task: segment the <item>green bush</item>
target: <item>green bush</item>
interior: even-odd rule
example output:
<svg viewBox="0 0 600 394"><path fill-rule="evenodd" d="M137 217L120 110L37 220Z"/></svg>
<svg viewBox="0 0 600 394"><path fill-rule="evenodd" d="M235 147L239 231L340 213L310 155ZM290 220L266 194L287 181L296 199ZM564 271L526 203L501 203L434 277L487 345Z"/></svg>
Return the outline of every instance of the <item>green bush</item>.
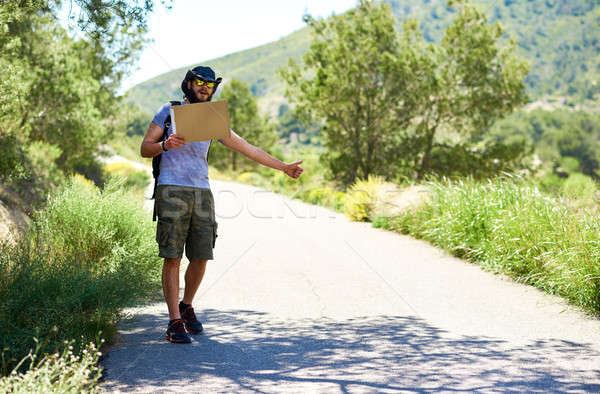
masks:
<svg viewBox="0 0 600 394"><path fill-rule="evenodd" d="M5 182L12 182L17 179L25 178L28 174L27 166L23 163L25 159L25 152L21 149L22 144L18 137L10 133L7 133L0 129L0 144L3 148L0 157L0 181Z"/></svg>
<svg viewBox="0 0 600 394"><path fill-rule="evenodd" d="M346 199L346 194L328 187L323 187L310 190L306 194L302 199L307 202L312 204L325 206L330 207L337 211L343 210Z"/></svg>
<svg viewBox="0 0 600 394"><path fill-rule="evenodd" d="M565 173L570 174L576 173L579 171L580 165L579 160L575 159L577 158L566 156L568 157L562 157L559 162L560 167Z"/></svg>
<svg viewBox="0 0 600 394"><path fill-rule="evenodd" d="M352 221L370 221L375 218L374 214L378 201L380 191L385 187L386 183L382 177L371 176L366 180L357 180L350 188L345 199L344 212Z"/></svg>
<svg viewBox="0 0 600 394"><path fill-rule="evenodd" d="M96 385L100 377L100 371L97 364L100 354L92 342L78 355L74 354L71 347L67 344L61 352L43 356L38 361L38 356L32 352L22 360L21 364L28 363L29 369L23 373L18 373L18 367L15 368L14 372L0 379L0 392L17 394L48 393L90 393L97 392Z"/></svg>
<svg viewBox="0 0 600 394"><path fill-rule="evenodd" d="M596 183L592 178L580 173L572 173L561 186L561 194L568 199L572 201L574 206L578 208L594 208L598 203L598 187Z"/></svg>
<svg viewBox="0 0 600 394"><path fill-rule="evenodd" d="M431 200L416 210L407 211L395 218L382 218L377 220L377 226L398 231L431 241L435 245L497 272L504 272L520 281L542 288L548 292L562 296L574 303L595 312L600 312L600 245L600 221L597 216L585 211L577 211L557 199L541 194L536 187L524 181L500 179L483 183L468 181L453 183L442 183L434 185Z"/></svg>
<svg viewBox="0 0 600 394"><path fill-rule="evenodd" d="M265 185L265 181L261 175L257 173L253 172L244 172L242 173L236 177L236 181L237 181L241 183L249 184L255 186L261 187Z"/></svg>
<svg viewBox="0 0 600 394"><path fill-rule="evenodd" d="M123 178L123 186L129 188L140 191L143 191L149 185L151 178L148 172L136 169L134 166L125 162L114 162L104 166L103 171L105 178L109 179L114 178Z"/></svg>
<svg viewBox="0 0 600 394"><path fill-rule="evenodd" d="M119 184L115 182L108 183L103 191L74 177L73 181L50 198L46 207L34 215L35 238L41 240L36 245L52 257L75 258L83 265L97 272L113 272L121 266L129 266L142 273L148 271L144 278L157 272L153 270L156 252L156 247L153 234L154 230L149 214L141 210L141 202L119 188Z"/></svg>
<svg viewBox="0 0 600 394"><path fill-rule="evenodd" d="M555 195L559 195L563 184L565 180L555 173L548 173L543 175L536 178L536 182L539 188L543 191L550 194Z"/></svg>
<svg viewBox="0 0 600 394"><path fill-rule="evenodd" d="M60 348L62 341L84 336L75 346L94 340L101 330L103 337L110 338L122 307L132 304L158 289L161 265L154 239L154 229L148 213L141 210L137 199L109 183L103 192L89 183L76 178L50 198L46 207L35 213L33 223L25 239L15 247L5 247L0 250L0 312L0 343L9 349L4 353L8 365L12 365L28 353L34 346L34 337L40 337L45 345L44 352L53 352Z"/></svg>

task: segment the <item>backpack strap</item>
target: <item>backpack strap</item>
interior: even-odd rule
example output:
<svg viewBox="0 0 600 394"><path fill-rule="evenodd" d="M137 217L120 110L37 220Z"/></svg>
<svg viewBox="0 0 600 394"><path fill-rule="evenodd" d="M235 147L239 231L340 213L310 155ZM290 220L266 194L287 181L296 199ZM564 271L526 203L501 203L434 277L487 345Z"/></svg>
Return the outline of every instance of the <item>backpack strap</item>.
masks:
<svg viewBox="0 0 600 394"><path fill-rule="evenodd" d="M154 184L153 193L151 199L154 199L153 217L153 221L156 221L157 216L156 201L157 183L160 172L160 164L162 156L162 153L161 153L153 157L152 162L152 171L154 180ZM158 142L161 142L167 139L168 135L168 130L171 125L171 117L170 112L163 124L163 133ZM170 106L181 105L180 101L170 101Z"/></svg>

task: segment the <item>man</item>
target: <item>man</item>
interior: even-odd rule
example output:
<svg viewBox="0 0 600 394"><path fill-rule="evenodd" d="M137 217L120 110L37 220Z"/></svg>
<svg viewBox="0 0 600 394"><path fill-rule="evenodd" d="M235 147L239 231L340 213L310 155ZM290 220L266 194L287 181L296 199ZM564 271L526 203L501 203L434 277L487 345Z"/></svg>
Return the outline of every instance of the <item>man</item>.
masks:
<svg viewBox="0 0 600 394"><path fill-rule="evenodd" d="M207 154L211 141L203 141L186 143L185 138L172 132L169 126L167 140L161 141L165 121L169 115L170 103L167 103L158 111L150 125L141 145L141 157L153 157L161 154L160 173L157 182L156 205L158 218L156 239L159 245L159 256L164 258L162 277L163 292L168 308L170 320L166 334L166 340L176 343L191 343L190 334L199 334L203 329L202 324L198 321L191 304L204 275L207 261L213 259L213 250L217 234L214 210L214 203L208 180ZM284 172L292 178L297 178L302 174L301 161L286 164L246 141L232 130L229 137L218 141L227 147L242 154L261 164ZM214 71L210 67L198 66L188 72L181 85L184 96L184 104L210 101L222 78L216 79ZM189 264L185 274L185 286L183 299L178 305L179 293L179 266L183 253L184 245Z"/></svg>

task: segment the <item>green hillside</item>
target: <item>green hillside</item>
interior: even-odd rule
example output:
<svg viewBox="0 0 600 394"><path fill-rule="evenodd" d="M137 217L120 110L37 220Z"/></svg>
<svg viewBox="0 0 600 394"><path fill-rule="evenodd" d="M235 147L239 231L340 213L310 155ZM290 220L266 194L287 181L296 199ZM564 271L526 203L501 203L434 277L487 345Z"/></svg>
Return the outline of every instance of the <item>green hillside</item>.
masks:
<svg viewBox="0 0 600 394"><path fill-rule="evenodd" d="M600 92L599 78L600 74L600 5L597 1L581 0L480 0L472 2L480 5L492 21L499 21L517 41L520 55L529 60L532 69L526 80L532 100L538 100L548 96L567 96L570 102L581 102L593 100ZM225 79L234 78L247 82L255 95L261 98L261 106L275 115L280 104L284 102L282 82L278 79L277 70L287 64L287 59L291 57L299 60L310 44L310 32L305 28L272 43L212 60L197 62L212 65ZM446 0L386 0L391 6L399 27L406 18L417 18L425 38L431 41L439 41L445 28L452 20L454 11L446 6ZM137 104L146 112L153 113L162 103L181 95L179 84L188 66L166 73L134 87L128 93L128 101Z"/></svg>

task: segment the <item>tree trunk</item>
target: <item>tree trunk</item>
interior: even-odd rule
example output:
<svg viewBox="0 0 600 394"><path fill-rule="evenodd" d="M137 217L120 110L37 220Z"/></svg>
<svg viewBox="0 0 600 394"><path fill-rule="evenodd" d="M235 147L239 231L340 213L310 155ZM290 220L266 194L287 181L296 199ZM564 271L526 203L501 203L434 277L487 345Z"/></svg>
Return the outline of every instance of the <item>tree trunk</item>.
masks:
<svg viewBox="0 0 600 394"><path fill-rule="evenodd" d="M371 161L373 157L374 147L375 143L373 141L369 141L368 143L367 150L367 155L364 168L364 173L365 179L369 179L368 178L371 173Z"/></svg>
<svg viewBox="0 0 600 394"><path fill-rule="evenodd" d="M423 178L426 172L429 168L429 164L431 152L433 144L433 141L435 133L435 129L431 129L428 133L426 137L426 144L424 153L418 170L417 177L417 181L421 181Z"/></svg>

